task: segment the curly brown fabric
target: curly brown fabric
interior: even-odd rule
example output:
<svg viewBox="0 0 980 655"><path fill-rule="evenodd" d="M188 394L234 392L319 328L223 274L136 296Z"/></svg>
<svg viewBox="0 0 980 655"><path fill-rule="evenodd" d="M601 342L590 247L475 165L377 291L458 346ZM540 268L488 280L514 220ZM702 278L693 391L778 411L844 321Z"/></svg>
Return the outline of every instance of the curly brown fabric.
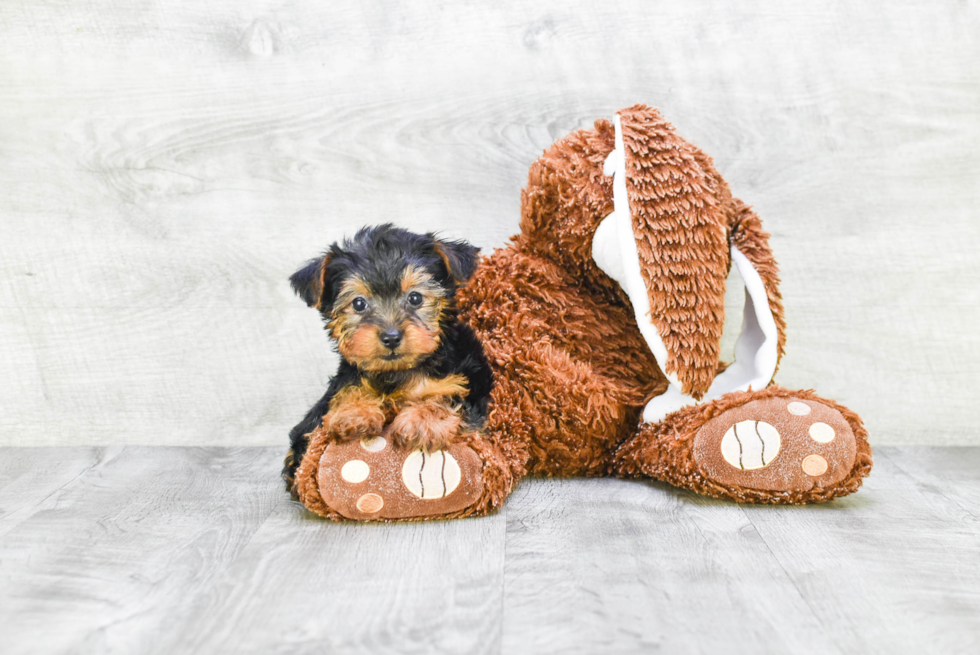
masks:
<svg viewBox="0 0 980 655"><path fill-rule="evenodd" d="M603 119L556 142L531 167L521 203L521 231L508 245L485 258L468 284L458 292L459 314L478 334L495 375L488 418L483 430L465 437L483 462L483 492L471 507L439 518L485 514L499 507L524 475L653 477L700 493L745 502L797 504L824 501L856 491L873 464L866 431L855 413L811 392L777 388L727 394L711 402L683 409L654 424L639 423L645 402L667 390L668 382L639 331L629 297L592 259L592 240L599 223L613 211L612 179L603 173L603 163L616 145L613 124ZM778 354L784 353L785 325L778 270L759 218L731 192L707 155L679 137L656 110L638 104L620 112L627 166L627 192L654 324L662 335L670 356L664 367L680 378L684 392L700 398L726 363L719 361L719 344L724 318L724 286L731 265L730 246L734 245L752 262L765 285L778 332ZM701 472L692 451L697 433L707 422L756 400L777 397L819 402L839 412L853 431L857 451L852 467L840 483L803 492L763 491L718 483ZM316 485L316 466L325 446L321 430L316 432L296 477L296 489L307 506L325 517L340 518L321 501Z"/></svg>
<svg viewBox="0 0 980 655"><path fill-rule="evenodd" d="M669 416L659 424L639 424L640 412L648 399L665 391L668 383L639 333L628 296L593 263L591 248L596 227L613 209L611 178L603 175L603 164L616 143L611 122L598 119L593 129L577 131L558 141L532 165L522 199L521 233L506 247L486 258L459 298L461 315L479 334L494 370L497 387L491 401L499 419L488 424L485 435L507 454L515 480L526 474L554 476L624 474L624 453L633 447L652 463L636 471L666 479L673 465L679 467L672 483L714 494L730 493L688 475L690 463L682 457L665 459L662 470L653 466L660 461L659 448L672 452L660 434L681 434L690 440L710 411L747 402L753 394L731 394L714 403ZM785 323L777 267L759 218L731 192L707 155L679 137L656 110L639 105L620 112L628 169L627 188L653 313L674 359L666 367L676 371L688 390L699 396L726 365L717 358L723 320L724 284L731 264L729 246L734 245L753 263L766 286L778 333L778 352L781 357L785 342ZM870 449L842 486L791 501L814 502L853 491L870 466ZM746 490L730 494L763 502L787 502L784 496ZM857 416L841 407L841 412L853 423Z"/></svg>

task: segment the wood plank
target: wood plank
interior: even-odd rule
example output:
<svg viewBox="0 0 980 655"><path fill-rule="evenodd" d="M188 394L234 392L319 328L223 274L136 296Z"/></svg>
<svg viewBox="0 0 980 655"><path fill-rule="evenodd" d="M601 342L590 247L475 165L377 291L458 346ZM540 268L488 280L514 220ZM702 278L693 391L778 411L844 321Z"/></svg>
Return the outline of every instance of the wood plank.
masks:
<svg viewBox="0 0 980 655"><path fill-rule="evenodd" d="M655 483L614 480L527 480L520 486L501 514L481 519L397 525L333 524L313 517L281 492L277 475L281 449L126 448L102 449L0 449L0 507L15 510L0 517L0 616L3 653L68 652L330 652L625 653L668 652L879 653L974 652L980 644L980 574L972 564L980 555L980 528L974 502L980 491L980 449L878 448L876 468L860 493L826 505L802 507L741 506L700 497ZM71 478L57 487L58 468ZM32 484L44 498L29 497Z"/></svg>
<svg viewBox="0 0 980 655"><path fill-rule="evenodd" d="M237 653L501 653L505 516L503 512L490 517L452 521L391 524L336 524L317 518L292 501L282 501L215 586L189 602L191 618L160 637L152 652Z"/></svg>
<svg viewBox="0 0 980 655"><path fill-rule="evenodd" d="M878 448L874 472L859 493L826 505L797 508L744 507L745 512L821 623L828 627L841 651L869 653L977 652L980 647L980 570L974 564L980 560L980 526L976 513L949 499L969 490L975 498L978 483L976 476L944 489L920 481L894 464L893 454L899 453L903 466L919 472L917 460L899 449ZM955 451L933 457L933 467L943 457L951 470L958 469ZM970 452L969 460L976 463L977 452Z"/></svg>
<svg viewBox="0 0 980 655"><path fill-rule="evenodd" d="M46 312L42 320L25 327L37 349L25 348L13 353L14 366L23 361L28 379L10 395L12 410L0 414L0 444L23 446L92 445L286 445L288 431L322 395L338 361L314 312L290 297L291 311L221 302L209 308L165 304L146 312L134 307L85 307ZM0 388L9 382L0 377ZM32 409L45 408L40 416Z"/></svg>
<svg viewBox="0 0 980 655"><path fill-rule="evenodd" d="M656 483L606 479L602 480L526 480L508 503L508 535L505 573L504 652L512 653L708 653L845 653L832 639L832 627L820 622L738 505L694 496Z"/></svg>
<svg viewBox="0 0 980 655"><path fill-rule="evenodd" d="M0 511L0 537L34 514L43 503L79 477L99 464L105 458L105 449L89 447L67 447L63 448L5 448L0 451Z"/></svg>
<svg viewBox="0 0 980 655"><path fill-rule="evenodd" d="M493 249L518 229L519 191L531 162L557 138L636 101L658 105L683 134L711 154L735 191L760 212L780 262L791 337L778 380L786 386L814 387L863 413L882 443L976 444L973 371L980 368L979 261L971 246L980 239L980 119L980 8L974 3L916 0L884 13L876 2L795 1L764 7L751 3L625 0L522 3L513 0L442 6L294 0L271 11L266 1L156 2L5 0L0 7L0 122L5 156L0 159L0 357L0 445L148 443L238 445L243 434L255 444L275 444L319 393L334 364L315 316L292 297L285 278L298 263L362 224L391 220L418 230L440 229ZM902 403L913 379L922 402ZM143 435L145 424L167 426L162 435Z"/></svg>
<svg viewBox="0 0 980 655"><path fill-rule="evenodd" d="M100 652L105 653L150 652L167 632L188 618L188 599L212 585L216 577L235 559L283 495L277 473L280 449L132 448L108 450L100 461L60 491L48 497L34 513L0 538L0 614L3 618L3 652L8 653Z"/></svg>
<svg viewBox="0 0 980 655"><path fill-rule="evenodd" d="M925 446L908 446L900 448L891 448L879 449L880 453L907 475L916 481L919 489L925 494L937 494L954 504L973 518L974 522L980 521L980 448L972 447L949 447L941 448Z"/></svg>

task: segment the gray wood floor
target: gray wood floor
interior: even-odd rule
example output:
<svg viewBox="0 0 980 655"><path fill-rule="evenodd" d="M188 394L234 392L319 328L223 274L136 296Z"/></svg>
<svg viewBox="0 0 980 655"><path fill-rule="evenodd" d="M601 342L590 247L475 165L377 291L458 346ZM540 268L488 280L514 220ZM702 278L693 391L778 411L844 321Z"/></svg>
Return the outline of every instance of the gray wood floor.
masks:
<svg viewBox="0 0 980 655"><path fill-rule="evenodd" d="M812 388L860 413L877 444L977 445L976 408L980 362L980 55L980 2L957 0L657 0L505 0L402 2L387 0L0 0L0 446L172 445L274 446L320 396L338 364L315 314L294 296L286 280L304 261L363 225L392 220L406 228L468 238L489 253L519 231L520 193L532 162L557 139L639 101L659 107L682 135L710 154L734 192L761 215L780 266L789 335L777 382L788 388ZM736 333L741 321L741 286L733 285L727 317Z"/></svg>
<svg viewBox="0 0 980 655"><path fill-rule="evenodd" d="M376 525L336 524L319 521L285 496L278 483L279 448L131 447L0 449L0 653L325 653L652 653L976 653L980 644L980 448L879 448L874 473L860 494L827 505L799 508L743 506L702 498L655 483L608 480L530 480L521 485L501 512L488 518L423 524Z"/></svg>

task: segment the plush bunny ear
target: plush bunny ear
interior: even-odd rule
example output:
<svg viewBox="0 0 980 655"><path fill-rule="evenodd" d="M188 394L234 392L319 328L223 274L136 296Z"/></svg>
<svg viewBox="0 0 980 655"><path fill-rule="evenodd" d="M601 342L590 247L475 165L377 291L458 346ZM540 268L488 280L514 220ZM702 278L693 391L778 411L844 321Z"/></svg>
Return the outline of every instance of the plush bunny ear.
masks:
<svg viewBox="0 0 980 655"><path fill-rule="evenodd" d="M654 110L641 106L622 111L615 119L616 143L603 171L613 177L614 211L601 222L593 238L593 256L599 267L620 284L632 302L639 329L670 383L666 392L650 400L643 412L645 421L657 421L673 411L702 399L712 399L731 391L763 388L770 383L782 352L785 326L778 289L778 272L759 220L744 204L733 198L708 157L674 135L673 129ZM719 344L724 321L724 287L730 262L734 265L746 288L742 330L735 346L736 361L717 377Z"/></svg>
<svg viewBox="0 0 980 655"><path fill-rule="evenodd" d="M310 260L307 264L290 276L289 281L295 293L310 307L324 309L324 300L327 284L327 276L328 266L332 255L328 252L324 256Z"/></svg>
<svg viewBox="0 0 980 655"><path fill-rule="evenodd" d="M616 119L616 149L612 156L619 159L613 184L615 213L629 216L639 260L639 270L648 303L648 320L657 333L647 341L662 342L661 351L654 353L668 377L685 394L698 399L708 390L715 376L719 360L719 347L724 321L724 290L730 260L725 213L716 196L716 184L710 173L701 167L695 148L675 134L673 128L654 109L638 106L620 112Z"/></svg>

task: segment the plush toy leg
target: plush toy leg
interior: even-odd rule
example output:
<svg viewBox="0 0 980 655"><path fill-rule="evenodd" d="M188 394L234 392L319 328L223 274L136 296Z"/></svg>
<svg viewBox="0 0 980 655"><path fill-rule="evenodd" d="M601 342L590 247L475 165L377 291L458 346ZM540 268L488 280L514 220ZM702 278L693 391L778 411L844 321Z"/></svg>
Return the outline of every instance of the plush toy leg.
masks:
<svg viewBox="0 0 980 655"><path fill-rule="evenodd" d="M707 403L684 408L667 416L661 422L641 424L637 434L621 446L615 457L615 473L623 477L648 476L707 495L745 502L784 504L801 504L821 502L855 492L872 467L872 456L866 432L858 416L849 410L810 391L789 391L775 386L761 391L733 392Z"/></svg>
<svg viewBox="0 0 980 655"><path fill-rule="evenodd" d="M494 504L501 487L510 482L501 480L502 474L506 475L506 463L498 449L479 433L462 434L459 440L444 451L427 452L397 448L389 439L379 436L339 443L329 438L323 429L312 432L309 446L297 471L296 490L301 501L308 509L324 517L336 520L386 521L452 518L487 513Z"/></svg>

